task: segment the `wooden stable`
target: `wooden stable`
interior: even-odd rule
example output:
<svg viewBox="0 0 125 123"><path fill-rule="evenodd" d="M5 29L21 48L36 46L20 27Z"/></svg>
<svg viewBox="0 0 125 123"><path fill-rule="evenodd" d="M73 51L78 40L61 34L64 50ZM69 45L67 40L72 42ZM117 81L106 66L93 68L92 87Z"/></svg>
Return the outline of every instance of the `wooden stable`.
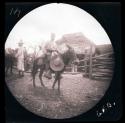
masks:
<svg viewBox="0 0 125 123"><path fill-rule="evenodd" d="M76 66L75 64L75 66L73 65L69 67L66 68L71 68L71 71L69 72L74 73L79 73L78 68L82 68L83 71L82 72L83 76L88 77L91 79L107 79L111 78L113 74L113 70L114 62L113 52L110 52L103 54L95 56L92 56L92 48L91 46L89 56L87 55L85 55L85 58L81 60L80 61L80 62L84 62L84 65L80 66L81 65Z"/></svg>

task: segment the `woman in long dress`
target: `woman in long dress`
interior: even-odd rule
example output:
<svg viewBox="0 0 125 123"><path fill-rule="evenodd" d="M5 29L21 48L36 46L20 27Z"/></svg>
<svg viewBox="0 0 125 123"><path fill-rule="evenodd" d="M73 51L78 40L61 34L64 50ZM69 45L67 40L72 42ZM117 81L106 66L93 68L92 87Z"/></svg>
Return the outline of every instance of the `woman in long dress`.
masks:
<svg viewBox="0 0 125 123"><path fill-rule="evenodd" d="M16 56L17 56L17 68L19 72L19 76L24 76L24 54L25 50L24 49L22 40L20 40L20 42L18 44L19 48L18 48Z"/></svg>

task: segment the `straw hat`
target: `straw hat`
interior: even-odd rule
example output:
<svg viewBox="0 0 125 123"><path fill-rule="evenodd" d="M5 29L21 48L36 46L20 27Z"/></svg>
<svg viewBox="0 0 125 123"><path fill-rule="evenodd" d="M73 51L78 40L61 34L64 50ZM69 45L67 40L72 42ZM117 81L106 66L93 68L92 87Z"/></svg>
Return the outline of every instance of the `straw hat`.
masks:
<svg viewBox="0 0 125 123"><path fill-rule="evenodd" d="M50 68L54 71L62 71L64 68L64 64L63 60L59 57L57 57L55 58L50 60Z"/></svg>

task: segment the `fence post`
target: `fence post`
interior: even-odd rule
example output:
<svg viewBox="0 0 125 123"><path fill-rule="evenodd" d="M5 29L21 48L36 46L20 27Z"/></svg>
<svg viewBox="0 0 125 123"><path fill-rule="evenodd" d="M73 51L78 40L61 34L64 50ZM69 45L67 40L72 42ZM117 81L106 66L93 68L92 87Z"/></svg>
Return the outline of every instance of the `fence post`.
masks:
<svg viewBox="0 0 125 123"><path fill-rule="evenodd" d="M86 59L87 57L85 53L85 57L84 66L85 66L84 71L85 69L85 75L87 75L87 63Z"/></svg>
<svg viewBox="0 0 125 123"><path fill-rule="evenodd" d="M73 66L75 67L75 72L79 72L78 71L77 65Z"/></svg>
<svg viewBox="0 0 125 123"><path fill-rule="evenodd" d="M74 64L72 62L71 67L71 72L75 73L73 72L75 72L74 69Z"/></svg>
<svg viewBox="0 0 125 123"><path fill-rule="evenodd" d="M73 73L77 72L77 65L75 65L74 62L71 66L72 71Z"/></svg>
<svg viewBox="0 0 125 123"><path fill-rule="evenodd" d="M91 44L90 49L89 62L89 79L93 78L92 77L92 46Z"/></svg>

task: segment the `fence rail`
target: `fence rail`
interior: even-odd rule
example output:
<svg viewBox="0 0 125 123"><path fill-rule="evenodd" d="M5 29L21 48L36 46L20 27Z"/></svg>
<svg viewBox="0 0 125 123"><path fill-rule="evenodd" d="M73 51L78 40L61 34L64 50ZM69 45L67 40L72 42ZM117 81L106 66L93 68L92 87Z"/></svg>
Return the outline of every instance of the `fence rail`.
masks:
<svg viewBox="0 0 125 123"><path fill-rule="evenodd" d="M74 71L75 73L80 71L78 70L81 69L81 73L82 72L84 76L88 76L91 80L91 78L99 79L104 78L102 79L107 79L111 78L111 77L113 73L114 60L113 56L113 52L108 52L110 53L103 54L96 56L92 57L92 54L90 54L90 56L81 60L78 61L85 63L83 64L85 65L78 65L77 68L78 71ZM68 69L72 69L72 67L67 66L66 68ZM73 72L72 70L71 72Z"/></svg>

